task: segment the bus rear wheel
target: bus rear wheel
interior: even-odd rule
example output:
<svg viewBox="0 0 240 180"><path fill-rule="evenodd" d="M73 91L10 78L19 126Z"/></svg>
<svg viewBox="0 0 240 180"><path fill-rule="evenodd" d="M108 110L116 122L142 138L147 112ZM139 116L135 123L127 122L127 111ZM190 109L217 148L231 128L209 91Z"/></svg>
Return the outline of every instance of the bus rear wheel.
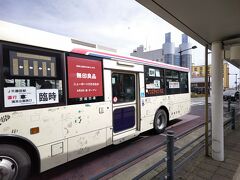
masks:
<svg viewBox="0 0 240 180"><path fill-rule="evenodd" d="M157 134L163 133L164 132L167 125L168 119L166 111L162 109L159 109L155 115L154 122L154 129Z"/></svg>
<svg viewBox="0 0 240 180"><path fill-rule="evenodd" d="M14 145L4 144L0 144L0 170L1 168L0 175L0 179L3 180L27 179L29 177L31 166L31 160L29 156L26 151L21 148Z"/></svg>

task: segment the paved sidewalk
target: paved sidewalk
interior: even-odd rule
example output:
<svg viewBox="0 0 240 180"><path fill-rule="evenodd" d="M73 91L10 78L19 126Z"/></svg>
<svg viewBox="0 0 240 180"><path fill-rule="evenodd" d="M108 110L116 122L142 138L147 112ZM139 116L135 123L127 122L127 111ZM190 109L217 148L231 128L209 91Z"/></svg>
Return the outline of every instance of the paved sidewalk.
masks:
<svg viewBox="0 0 240 180"><path fill-rule="evenodd" d="M236 180L240 180L240 129L239 126L236 130L228 132L225 136L225 159L223 162L219 162L214 160L210 157L205 157L204 152L204 148L191 160L185 163L185 165L178 170L175 175L175 179L180 180L200 180L204 179L217 180L228 180L232 179Z"/></svg>

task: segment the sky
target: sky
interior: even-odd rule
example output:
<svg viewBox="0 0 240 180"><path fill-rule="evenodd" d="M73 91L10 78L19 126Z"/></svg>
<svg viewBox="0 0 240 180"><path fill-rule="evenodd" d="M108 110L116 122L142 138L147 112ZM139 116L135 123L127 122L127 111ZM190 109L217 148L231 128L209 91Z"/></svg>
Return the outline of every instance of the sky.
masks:
<svg viewBox="0 0 240 180"><path fill-rule="evenodd" d="M181 36L182 32L159 17L135 1L133 0L0 0L0 20L6 21L42 30L62 35L71 37L78 40L102 45L116 49L121 54L128 55L140 45L144 45L147 50L152 50L161 48L165 40L165 33L171 32L172 40L177 47L181 42ZM197 46L197 49L192 50L192 60L195 65L204 65L204 47L192 39L190 37L190 43ZM239 70L230 65L230 72L239 74ZM234 78L230 76L230 87L234 86Z"/></svg>

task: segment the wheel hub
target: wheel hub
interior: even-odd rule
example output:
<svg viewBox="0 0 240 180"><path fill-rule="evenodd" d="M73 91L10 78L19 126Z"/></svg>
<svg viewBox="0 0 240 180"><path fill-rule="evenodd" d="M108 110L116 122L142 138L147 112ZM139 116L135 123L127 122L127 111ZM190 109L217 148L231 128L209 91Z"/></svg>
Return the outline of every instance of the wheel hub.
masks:
<svg viewBox="0 0 240 180"><path fill-rule="evenodd" d="M166 122L164 122L165 120L162 116L161 114L160 114L157 120L157 125L159 129L163 129L165 125L164 123Z"/></svg>
<svg viewBox="0 0 240 180"><path fill-rule="evenodd" d="M9 157L4 156L0 156L0 179L3 180L14 180L16 176L18 169L18 167L16 161Z"/></svg>

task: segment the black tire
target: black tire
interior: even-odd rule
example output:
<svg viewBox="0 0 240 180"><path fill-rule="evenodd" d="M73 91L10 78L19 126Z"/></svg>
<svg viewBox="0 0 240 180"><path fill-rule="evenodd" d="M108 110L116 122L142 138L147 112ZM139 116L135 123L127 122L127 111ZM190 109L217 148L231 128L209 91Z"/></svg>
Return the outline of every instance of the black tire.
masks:
<svg viewBox="0 0 240 180"><path fill-rule="evenodd" d="M154 129L157 134L163 133L164 132L166 127L167 127L168 119L166 111L162 109L159 109L155 115L154 122Z"/></svg>
<svg viewBox="0 0 240 180"><path fill-rule="evenodd" d="M24 180L29 178L31 167L31 160L29 156L26 151L21 148L14 145L4 144L0 144L0 170L1 168L3 169L4 167L5 173L0 174L0 179L2 179L3 174L7 174L12 176L10 176L11 178L9 179L17 180L19 179Z"/></svg>

